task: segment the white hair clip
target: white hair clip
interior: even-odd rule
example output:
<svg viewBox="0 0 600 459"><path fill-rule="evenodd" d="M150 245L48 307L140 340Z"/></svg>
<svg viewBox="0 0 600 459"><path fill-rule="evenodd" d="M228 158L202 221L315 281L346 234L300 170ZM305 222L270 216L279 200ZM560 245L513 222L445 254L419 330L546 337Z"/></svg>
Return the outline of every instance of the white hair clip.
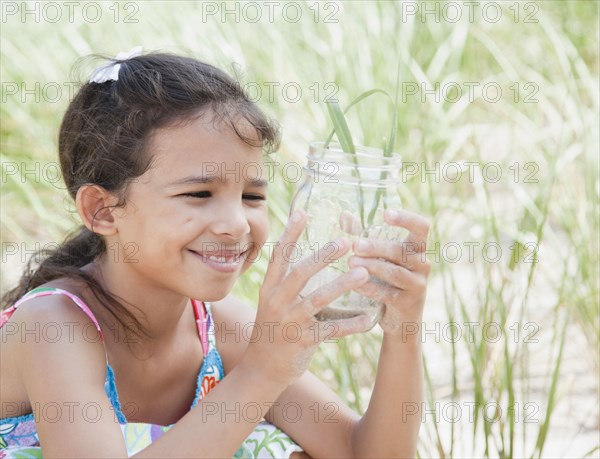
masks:
<svg viewBox="0 0 600 459"><path fill-rule="evenodd" d="M95 70L90 78L90 82L99 83L103 83L110 80L118 81L118 76L121 64L116 62L118 61L126 60L141 55L142 51L142 46L136 46L128 52L120 52L116 57L106 64L101 66Z"/></svg>

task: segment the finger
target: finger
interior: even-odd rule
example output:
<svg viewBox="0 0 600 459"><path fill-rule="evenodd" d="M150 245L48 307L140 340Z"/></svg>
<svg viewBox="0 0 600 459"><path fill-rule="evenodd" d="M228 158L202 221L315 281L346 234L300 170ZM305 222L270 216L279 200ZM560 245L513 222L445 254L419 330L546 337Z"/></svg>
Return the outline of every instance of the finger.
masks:
<svg viewBox="0 0 600 459"><path fill-rule="evenodd" d="M405 291L392 287L375 278L371 278L369 281L355 287L354 291L359 294L369 298L377 302L385 304L393 304L397 301L398 295Z"/></svg>
<svg viewBox="0 0 600 459"><path fill-rule="evenodd" d="M382 320L385 319L385 321L380 323L387 328L398 322L399 312L399 306L401 305L405 312L411 313L420 309L418 298L423 298L424 291L417 295L413 292L409 292L392 287L379 282L377 279L371 280L356 287L355 292L385 305L385 309Z"/></svg>
<svg viewBox="0 0 600 459"><path fill-rule="evenodd" d="M324 245L324 246L312 255L306 257L299 262L292 268L284 281L286 286L282 289L290 293L294 299L304 287L312 276L333 262L341 258L349 251L350 247L349 241L342 237Z"/></svg>
<svg viewBox="0 0 600 459"><path fill-rule="evenodd" d="M264 278L263 287L271 287L282 281L288 270L289 264L289 257L285 255L290 248L294 246L304 229L306 222L306 212L302 209L297 209L291 216L279 240L275 246Z"/></svg>
<svg viewBox="0 0 600 459"><path fill-rule="evenodd" d="M323 341L343 337L352 334L365 332L372 328L374 324L372 324L373 320L372 318L363 314L355 317L330 321L318 322L319 332L319 341Z"/></svg>
<svg viewBox="0 0 600 459"><path fill-rule="evenodd" d="M419 252L425 252L428 233L430 225L428 220L422 216L404 209L387 209L384 215L385 221L389 224L396 226L402 227L408 230L409 234L404 242L413 243Z"/></svg>
<svg viewBox="0 0 600 459"><path fill-rule="evenodd" d="M425 254L419 250L418 246L414 243L404 241L400 243L389 241L374 239L367 239L361 238L353 243L354 254L365 257L381 258L398 265L400 265L414 272L429 274L431 269L431 265Z"/></svg>
<svg viewBox="0 0 600 459"><path fill-rule="evenodd" d="M338 278L334 281L327 284L317 289L305 298L302 303L309 315L313 316L338 297L351 290L358 285L369 280L368 271L364 268L357 268L349 271Z"/></svg>
<svg viewBox="0 0 600 459"><path fill-rule="evenodd" d="M410 290L423 287L425 283L425 278L422 274L413 272L403 267L385 260L374 258L366 258L354 256L349 258L348 262L350 267L354 268L363 267L367 269L370 275L377 278L390 286L405 290Z"/></svg>

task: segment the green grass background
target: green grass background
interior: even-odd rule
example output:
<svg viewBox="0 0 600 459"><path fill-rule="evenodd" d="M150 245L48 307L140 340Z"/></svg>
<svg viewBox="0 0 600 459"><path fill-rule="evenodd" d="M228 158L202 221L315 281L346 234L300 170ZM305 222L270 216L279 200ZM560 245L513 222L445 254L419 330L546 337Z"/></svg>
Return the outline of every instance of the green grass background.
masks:
<svg viewBox="0 0 600 459"><path fill-rule="evenodd" d="M177 52L204 59L238 76L252 90L263 90L257 102L283 125L283 142L275 160L303 164L309 141L324 139L330 127L323 99L334 94L343 106L363 91L377 87L393 92L399 63L402 83L444 88L455 82L464 93L429 94L407 95L400 107L396 151L422 170L440 164L440 176L407 175L399 186L405 207L428 216L433 223L429 247L440 249L429 257L434 262L425 317L431 330L448 331L449 322L480 324L472 339L431 333L424 344L428 407L438 414L425 416L418 450L421 457L544 457L598 455L599 286L598 147L599 106L598 3L594 1L481 2L470 21L468 7L457 1L463 18L451 23L453 11L440 2L351 1L347 2L282 2L274 7L270 22L268 5L256 1L263 17L254 23L255 9L231 2L99 2L100 18L92 2L80 2L69 18L68 7L58 1L61 16L41 2L28 2L28 9L40 8L39 16L21 16L21 2L4 2L1 29L1 189L2 288L9 288L17 280L25 252L58 241L77 224L73 207L55 174L57 130L76 77L70 71L78 57L100 52L112 55L141 44L145 49ZM382 335L375 331L322 346L312 366L356 411L366 410ZM390 126L391 108L383 99L371 98L350 114L349 121L356 143L380 146ZM280 165L270 186L271 238L276 240L286 219L291 199L300 182L284 179ZM237 284L235 292L254 304L265 267L264 258ZM501 87L503 95L494 103L495 91L469 99L466 83ZM483 166L493 162L503 174L497 182L480 178ZM502 248L503 256L493 263L480 250L487 242ZM449 408L453 402L463 409L461 420L449 423ZM492 337L481 333L483 324L498 324L501 333ZM461 179L454 180L455 169L442 169L448 163L464 165ZM462 247L460 260L452 261L451 244ZM465 242L478 245L469 261ZM91 73L93 63L80 68L82 79ZM473 163L474 180L469 180L465 162ZM223 9L239 10L239 16L221 16ZM18 14L11 15L5 4L17 4ZM481 408L499 407L498 418ZM467 403L476 404L472 417L467 416ZM563 427L571 407L577 415ZM583 392L583 408L570 406L577 401ZM425 8L441 14L421 15ZM493 23L498 8L503 16ZM408 15L414 5L419 13ZM217 15L206 14L215 6Z"/></svg>

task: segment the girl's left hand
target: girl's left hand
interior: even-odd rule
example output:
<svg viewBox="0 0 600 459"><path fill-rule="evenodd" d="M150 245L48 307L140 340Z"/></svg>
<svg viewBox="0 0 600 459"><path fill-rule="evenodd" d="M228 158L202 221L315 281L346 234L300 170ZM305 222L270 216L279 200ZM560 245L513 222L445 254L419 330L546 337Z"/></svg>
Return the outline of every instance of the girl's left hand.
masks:
<svg viewBox="0 0 600 459"><path fill-rule="evenodd" d="M402 242L370 239L360 239L354 242L353 247L355 255L349 258L348 263L351 268L362 266L366 268L371 275L371 280L353 289L358 293L385 304L385 310L380 325L386 333L398 335L404 322L421 322L426 293L426 285L431 266L425 254L429 223L423 216L404 210L395 210L387 209L384 217L386 223L407 229L410 233Z"/></svg>

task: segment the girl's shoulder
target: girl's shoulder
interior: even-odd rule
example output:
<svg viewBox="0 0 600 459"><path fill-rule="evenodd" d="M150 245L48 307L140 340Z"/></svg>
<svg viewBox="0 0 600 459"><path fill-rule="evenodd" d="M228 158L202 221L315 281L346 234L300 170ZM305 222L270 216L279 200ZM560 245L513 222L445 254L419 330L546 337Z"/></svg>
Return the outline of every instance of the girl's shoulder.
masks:
<svg viewBox="0 0 600 459"><path fill-rule="evenodd" d="M2 343L2 373L0 377L3 388L8 390L3 395L8 400L21 400L22 391L18 388L27 387L27 400L50 400L62 397L68 401L68 394L62 390L72 390L80 384L88 384L87 388L79 389L102 393L106 372L106 354L96 321L74 303L73 299L66 295L49 293L58 288L69 287L66 283L53 283L44 285L26 295L16 303L10 317L6 318L0 330ZM58 384L59 381L65 381L64 385ZM42 291L45 295L35 295Z"/></svg>
<svg viewBox="0 0 600 459"><path fill-rule="evenodd" d="M60 318L81 318L82 310L91 322L96 322L95 317L85 300L86 295L80 282L70 279L60 278L41 285L29 291L25 294L8 309L11 314L8 322L13 322L20 318L30 317L37 328L42 322L53 323L57 325L64 325L55 322ZM76 325L81 325L79 320Z"/></svg>
<svg viewBox="0 0 600 459"><path fill-rule="evenodd" d="M104 356L103 337L97 320L92 311L83 299L84 295L83 289L77 282L63 279L59 279L40 286L29 292L12 306L9 317L5 316L2 328L3 338L3 344L13 349L27 347L38 349L55 346L55 348L73 344L83 344L83 348L92 350L93 354Z"/></svg>
<svg viewBox="0 0 600 459"><path fill-rule="evenodd" d="M30 322L32 332L39 341L43 338L50 342L42 331L48 328L66 329L90 328L90 324L94 325L88 336L93 336L95 329L101 337L100 325L87 300L88 294L86 294L80 282L68 279L57 279L41 285L28 292L9 308L2 312L10 314L4 316L4 322L13 324L7 328L13 333L16 326L25 328ZM39 329L39 333L34 332Z"/></svg>

